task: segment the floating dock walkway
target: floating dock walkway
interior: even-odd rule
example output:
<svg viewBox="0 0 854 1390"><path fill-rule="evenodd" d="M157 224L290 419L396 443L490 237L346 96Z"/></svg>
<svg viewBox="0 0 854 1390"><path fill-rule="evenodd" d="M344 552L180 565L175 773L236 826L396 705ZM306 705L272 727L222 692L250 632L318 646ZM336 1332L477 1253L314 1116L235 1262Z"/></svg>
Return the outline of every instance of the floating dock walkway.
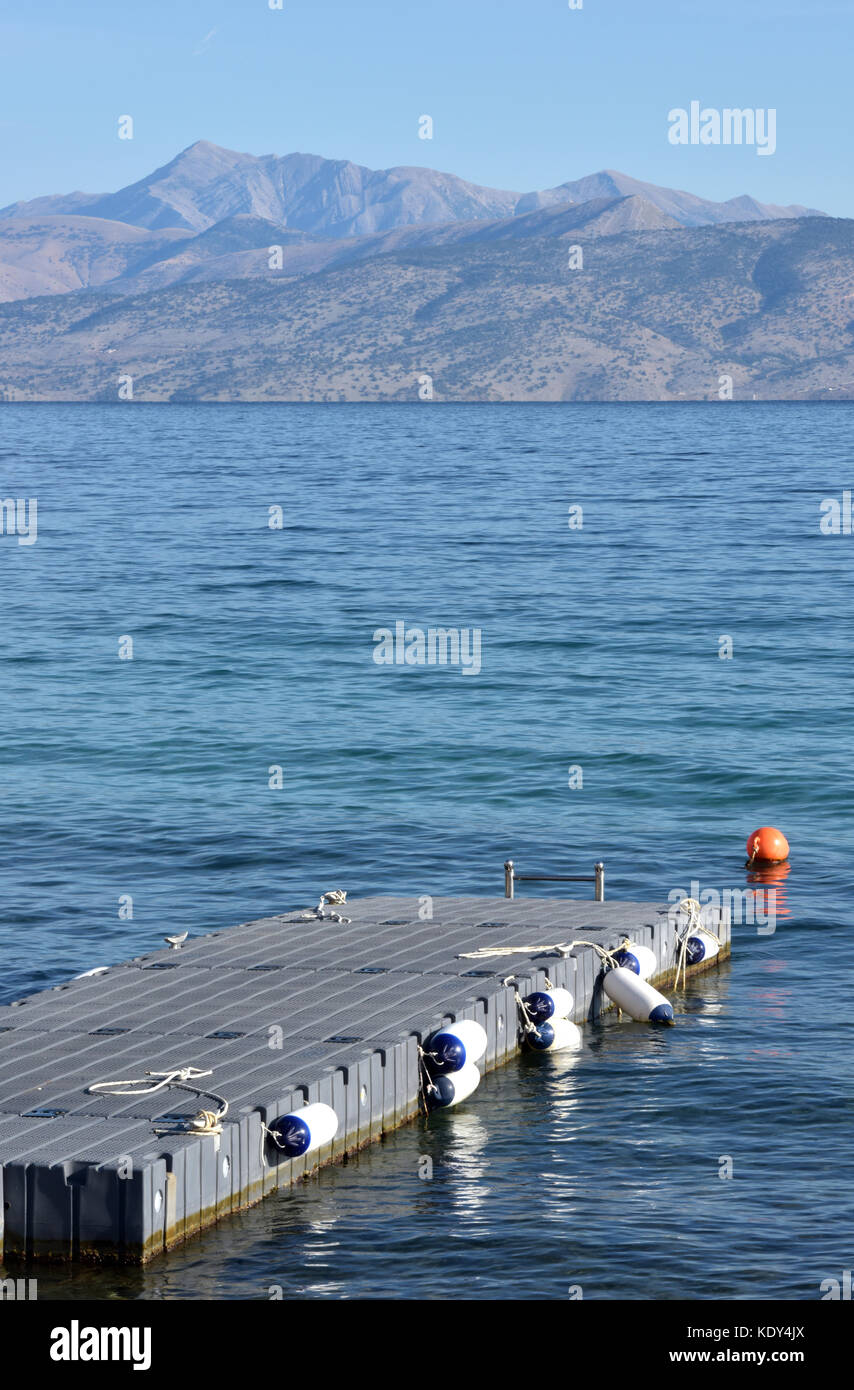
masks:
<svg viewBox="0 0 854 1390"><path fill-rule="evenodd" d="M396 1129L419 1113L419 1043L443 1024L465 1018L481 1022L489 1040L482 1070L510 1060L520 1046L514 990L501 982L513 973L522 995L551 982L573 992L575 1022L589 1022L610 1004L596 984L601 965L595 950L581 946L564 958L541 950L473 961L460 954L505 945L541 946L583 938L614 949L626 936L654 950L659 969L652 982L665 989L675 978L677 933L664 904L492 898L434 898L427 921L423 898L376 897L346 902L347 924L288 913L217 931L0 1007L0 1258L143 1263L211 1224ZM198 1082L229 1101L221 1135L157 1134L158 1126L181 1126L211 1102L178 1089L132 1097L88 1092L92 1084L191 1066L213 1072ZM280 1161L262 1127L314 1100L331 1105L340 1120L333 1141L301 1158ZM704 921L723 943L712 965L730 954L730 920L706 909Z"/></svg>

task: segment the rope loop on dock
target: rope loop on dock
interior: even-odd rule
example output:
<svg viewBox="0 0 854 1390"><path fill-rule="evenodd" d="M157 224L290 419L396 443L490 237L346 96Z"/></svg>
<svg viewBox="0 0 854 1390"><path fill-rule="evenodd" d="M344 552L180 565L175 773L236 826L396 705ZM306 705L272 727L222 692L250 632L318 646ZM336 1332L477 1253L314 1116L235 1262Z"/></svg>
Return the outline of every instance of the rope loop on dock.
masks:
<svg viewBox="0 0 854 1390"><path fill-rule="evenodd" d="M472 952L458 954L458 959L484 960L493 957L502 957L514 955L541 955L555 952L565 959L575 947L583 946L592 948L609 968L614 968L614 956L629 941L626 937L621 945L609 951L597 943L585 940L578 940L568 943L556 943L516 946L482 947Z"/></svg>
<svg viewBox="0 0 854 1390"><path fill-rule="evenodd" d="M212 1075L212 1071L199 1069L191 1066L167 1071L162 1071L147 1069L144 1078L97 1082L87 1086L87 1093L103 1092L107 1094L136 1096L153 1094L172 1085L179 1085L193 1079ZM153 1080L153 1084L149 1083L149 1078Z"/></svg>
<svg viewBox="0 0 854 1390"><path fill-rule="evenodd" d="M514 955L536 955L556 952L565 956L571 948L571 944L559 943L493 947L481 947L474 951L465 953L459 953L458 959L484 960L493 957L502 957Z"/></svg>
<svg viewBox="0 0 854 1390"><path fill-rule="evenodd" d="M216 1110L201 1109L195 1116L168 1122L164 1125L155 1124L155 1134L162 1135L186 1133L213 1136L222 1134L222 1121L228 1111L228 1101L214 1092L193 1084L196 1080L214 1074L210 1071L190 1066L163 1071L147 1069L143 1078L96 1082L86 1088L87 1093L130 1097L152 1095L169 1088L180 1089L199 1096L206 1096L218 1103Z"/></svg>

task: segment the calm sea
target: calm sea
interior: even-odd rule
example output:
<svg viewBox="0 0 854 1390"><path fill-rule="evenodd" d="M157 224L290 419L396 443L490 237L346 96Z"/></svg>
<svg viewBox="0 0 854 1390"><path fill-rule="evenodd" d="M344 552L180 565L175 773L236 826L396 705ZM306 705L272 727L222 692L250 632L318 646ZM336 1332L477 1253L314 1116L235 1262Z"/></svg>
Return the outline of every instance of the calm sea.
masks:
<svg viewBox="0 0 854 1390"><path fill-rule="evenodd" d="M245 1298L289 1297L568 1298L761 1298L809 1300L853 1263L852 1054L852 536L821 534L822 502L850 490L853 407L721 403L713 406L10 406L0 414L0 495L38 499L36 544L1 536L0 853L1 1002L157 946L167 931L200 932L313 902L320 891L501 894L506 856L532 871L583 872L605 859L608 897L664 901L672 891L745 889L744 839L760 823L783 827L792 845L791 872L777 883L776 930L736 924L732 963L696 981L681 998L676 1028L662 1032L612 1021L587 1030L584 1051L569 1058L527 1057L488 1077L465 1110L404 1129L373 1150L237 1217L141 1272L39 1272L40 1297ZM396 624L480 630L483 669L377 665L373 633Z"/></svg>

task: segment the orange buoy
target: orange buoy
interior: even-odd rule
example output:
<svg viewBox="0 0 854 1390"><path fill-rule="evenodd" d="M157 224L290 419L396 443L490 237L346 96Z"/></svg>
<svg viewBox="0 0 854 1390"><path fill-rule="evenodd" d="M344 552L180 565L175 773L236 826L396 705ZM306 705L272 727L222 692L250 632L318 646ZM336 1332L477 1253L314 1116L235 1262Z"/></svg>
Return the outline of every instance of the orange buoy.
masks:
<svg viewBox="0 0 854 1390"><path fill-rule="evenodd" d="M761 863L780 863L786 860L789 854L789 844L784 834L776 828L768 826L762 826L748 838L746 846L750 865Z"/></svg>

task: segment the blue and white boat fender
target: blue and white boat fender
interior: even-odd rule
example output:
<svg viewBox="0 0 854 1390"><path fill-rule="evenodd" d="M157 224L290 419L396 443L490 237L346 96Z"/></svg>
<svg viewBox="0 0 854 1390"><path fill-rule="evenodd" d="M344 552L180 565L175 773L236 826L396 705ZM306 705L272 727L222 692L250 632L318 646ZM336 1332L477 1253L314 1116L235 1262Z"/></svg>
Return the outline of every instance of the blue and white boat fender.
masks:
<svg viewBox="0 0 854 1390"><path fill-rule="evenodd" d="M565 1017L552 1017L526 1032L526 1041L531 1048L538 1051L556 1051L571 1048L580 1048L582 1041L581 1031L575 1024Z"/></svg>
<svg viewBox="0 0 854 1390"><path fill-rule="evenodd" d="M295 1158L311 1152L330 1142L337 1132L339 1121L335 1111L325 1103L314 1102L276 1119L268 1128L269 1136L276 1148L288 1158Z"/></svg>
<svg viewBox="0 0 854 1390"><path fill-rule="evenodd" d="M613 954L613 958L617 965L631 970L643 980L649 980L657 971L657 962L655 954L650 948L627 940L620 949Z"/></svg>
<svg viewBox="0 0 854 1390"><path fill-rule="evenodd" d="M573 996L568 990L558 987L550 987L532 993L525 997L523 1002L526 1013L532 1022L537 1025L556 1019L567 1019L573 1008Z"/></svg>
<svg viewBox="0 0 854 1390"><path fill-rule="evenodd" d="M472 1094L480 1083L480 1071L473 1062L466 1062L462 1068L451 1073L437 1075L431 1081L427 1089L428 1101L432 1108L448 1108L458 1105Z"/></svg>
<svg viewBox="0 0 854 1390"><path fill-rule="evenodd" d="M704 930L690 934L687 940L685 951L685 957L687 964L692 966L712 959L719 953L720 943L715 935Z"/></svg>
<svg viewBox="0 0 854 1390"><path fill-rule="evenodd" d="M673 1007L662 994L628 967L618 966L605 973L603 985L606 995L623 1011L636 1021L673 1024Z"/></svg>
<svg viewBox="0 0 854 1390"><path fill-rule="evenodd" d="M431 1074L444 1074L460 1072L467 1064L477 1063L487 1050L487 1035L485 1029L474 1020L460 1020L455 1023L447 1025L431 1036L424 1044L424 1058Z"/></svg>

